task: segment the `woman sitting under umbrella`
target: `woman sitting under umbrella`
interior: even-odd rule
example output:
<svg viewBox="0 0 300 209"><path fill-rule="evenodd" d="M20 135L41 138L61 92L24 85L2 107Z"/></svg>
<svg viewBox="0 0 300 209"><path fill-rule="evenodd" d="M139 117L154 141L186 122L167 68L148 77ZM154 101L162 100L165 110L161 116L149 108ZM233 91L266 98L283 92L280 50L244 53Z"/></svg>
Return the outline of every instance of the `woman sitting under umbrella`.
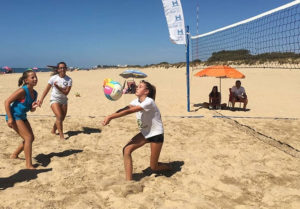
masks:
<svg viewBox="0 0 300 209"><path fill-rule="evenodd" d="M209 103L203 103L203 107L215 109L219 109L220 108L222 109L226 107L226 104L221 104L221 95L219 91L218 93L218 88L217 86L213 86L212 90L209 95Z"/></svg>

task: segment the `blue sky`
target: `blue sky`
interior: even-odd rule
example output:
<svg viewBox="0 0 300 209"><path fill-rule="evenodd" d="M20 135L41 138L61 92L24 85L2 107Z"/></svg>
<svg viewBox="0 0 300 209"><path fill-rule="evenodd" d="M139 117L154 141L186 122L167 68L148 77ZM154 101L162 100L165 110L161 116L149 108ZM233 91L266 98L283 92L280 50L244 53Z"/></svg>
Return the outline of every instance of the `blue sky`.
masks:
<svg viewBox="0 0 300 209"><path fill-rule="evenodd" d="M0 66L27 67L53 65L60 61L65 61L69 66L90 67L100 64L106 65L129 64L138 64L142 65L166 62L172 63L185 61L185 46L172 44L169 40L168 30L161 0L31 0L0 0L1 9L0 16ZM181 0L186 25L189 25L191 34L196 36L196 9L199 4L199 34L204 33L248 18L290 2L293 0L188 0Z"/></svg>

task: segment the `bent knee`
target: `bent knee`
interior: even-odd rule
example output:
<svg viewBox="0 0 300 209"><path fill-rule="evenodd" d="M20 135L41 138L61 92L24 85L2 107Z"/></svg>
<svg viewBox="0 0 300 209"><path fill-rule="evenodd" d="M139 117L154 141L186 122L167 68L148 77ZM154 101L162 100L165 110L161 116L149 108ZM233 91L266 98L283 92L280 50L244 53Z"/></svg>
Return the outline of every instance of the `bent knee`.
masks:
<svg viewBox="0 0 300 209"><path fill-rule="evenodd" d="M132 151L133 152L132 148L131 150L128 146L125 146L123 149L123 155L131 155Z"/></svg>
<svg viewBox="0 0 300 209"><path fill-rule="evenodd" d="M25 141L29 142L33 142L35 139L34 135L30 136L29 136L24 139Z"/></svg>
<svg viewBox="0 0 300 209"><path fill-rule="evenodd" d="M62 117L56 117L56 121L61 122L63 122L64 118Z"/></svg>

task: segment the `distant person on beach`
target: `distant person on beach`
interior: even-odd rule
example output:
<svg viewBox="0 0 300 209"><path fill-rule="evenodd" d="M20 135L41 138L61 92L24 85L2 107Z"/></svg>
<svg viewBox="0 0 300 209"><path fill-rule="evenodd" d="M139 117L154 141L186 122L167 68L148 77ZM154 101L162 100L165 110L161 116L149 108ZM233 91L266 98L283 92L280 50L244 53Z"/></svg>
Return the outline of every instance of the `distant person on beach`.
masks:
<svg viewBox="0 0 300 209"><path fill-rule="evenodd" d="M12 128L22 137L23 141L13 153L11 156L12 159L17 159L22 151L24 151L26 163L26 169L36 169L32 164L32 144L34 140L34 135L30 124L27 118L27 112L29 111L34 112L38 106L36 101L37 97L37 93L34 89L34 86L36 86L38 81L36 73L31 70L27 70L23 72L23 73L18 82L18 86L23 86L17 90L10 96L5 100L6 119L8 127Z"/></svg>
<svg viewBox="0 0 300 209"><path fill-rule="evenodd" d="M126 93L131 94L135 94L136 89L136 85L132 83L132 85L131 83L126 92Z"/></svg>
<svg viewBox="0 0 300 209"><path fill-rule="evenodd" d="M45 97L48 93L51 88L52 88L50 103L51 108L56 117L56 120L51 131L51 133L56 134L56 130L57 130L59 134L61 139L65 139L63 132L63 122L66 116L67 112L68 104L68 100L67 96L69 93L71 89L72 85L72 79L68 76L66 75L67 67L66 63L65 62L61 62L56 65L54 72L50 75L52 75L48 82L48 83L42 95L40 101L39 99L38 104L41 108L41 106Z"/></svg>
<svg viewBox="0 0 300 209"><path fill-rule="evenodd" d="M243 104L243 108L245 111L246 107L246 106L248 102L247 96L245 90L241 85L241 81L239 80L237 80L235 84L236 85L231 88L231 92L233 93L232 103L232 107L234 110L235 102L242 102Z"/></svg>
<svg viewBox="0 0 300 209"><path fill-rule="evenodd" d="M205 102L204 104L203 102L203 106L206 108L218 109L220 108L222 109L226 107L226 104L221 104L221 94L222 93L218 92L218 88L217 86L213 86L212 90L209 94L209 103Z"/></svg>
<svg viewBox="0 0 300 209"><path fill-rule="evenodd" d="M218 87L216 86L215 85L212 89L212 90L209 95L209 106L211 106L213 110L214 109L220 108L221 102L221 95L219 91L218 93Z"/></svg>
<svg viewBox="0 0 300 209"><path fill-rule="evenodd" d="M131 153L135 150L141 147L146 143L150 143L151 150L150 165L151 169L155 172L165 170L169 170L170 166L164 163L158 162L159 156L163 145L164 139L164 133L163 124L161 118L160 112L158 108L155 103L156 88L148 82L142 80L137 87L135 95L138 97L129 104L129 105L106 117L102 123L104 126L109 124L112 119L118 118L132 113L136 113L137 121L138 125L141 131L136 135L124 146L123 150L124 164L125 170L126 180L132 180L132 175L133 169Z"/></svg>

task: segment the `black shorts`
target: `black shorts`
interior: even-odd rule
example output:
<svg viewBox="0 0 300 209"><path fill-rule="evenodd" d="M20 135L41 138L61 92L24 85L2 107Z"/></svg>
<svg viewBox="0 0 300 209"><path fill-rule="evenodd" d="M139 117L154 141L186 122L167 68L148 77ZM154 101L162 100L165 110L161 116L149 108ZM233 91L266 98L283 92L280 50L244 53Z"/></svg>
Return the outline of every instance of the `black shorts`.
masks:
<svg viewBox="0 0 300 209"><path fill-rule="evenodd" d="M146 139L150 142L159 143L163 143L164 141L164 134L159 134L161 135L157 135Z"/></svg>
<svg viewBox="0 0 300 209"><path fill-rule="evenodd" d="M239 96L235 96L236 101L241 101L243 99L239 97L237 97Z"/></svg>

